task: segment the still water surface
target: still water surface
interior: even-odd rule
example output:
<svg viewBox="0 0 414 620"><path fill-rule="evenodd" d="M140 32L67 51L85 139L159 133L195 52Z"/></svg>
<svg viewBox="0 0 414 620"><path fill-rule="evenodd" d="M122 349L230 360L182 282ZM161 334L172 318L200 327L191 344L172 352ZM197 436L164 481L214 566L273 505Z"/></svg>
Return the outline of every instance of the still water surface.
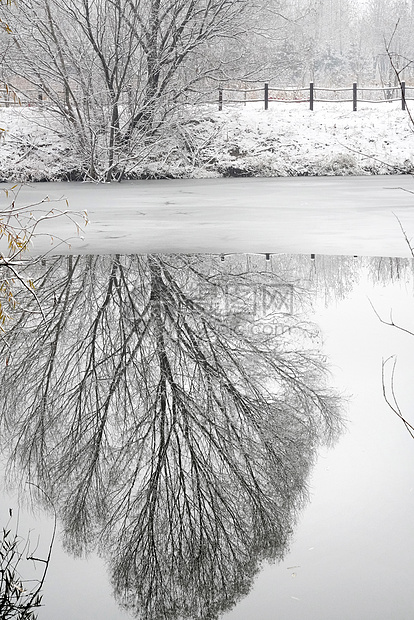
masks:
<svg viewBox="0 0 414 620"><path fill-rule="evenodd" d="M411 379L413 337L380 323L368 300L384 318L393 309L395 321L413 328L411 264L398 261L299 256L229 258L160 256L156 257L91 257L50 259L38 274L46 324L32 312L10 331L14 354L2 374L2 413L9 422L9 436L2 453L13 447L17 476L34 480L50 493L59 514L60 539L74 552L96 548L107 563L119 600L140 617L156 617L152 604L177 606L177 618L187 605L193 618L215 608L225 618L313 618L355 618L411 618L414 610L410 589L414 572L414 542L413 439L383 401L380 360L398 353L395 387L401 409L409 415L413 394ZM44 606L39 620L124 617L110 597L109 579L98 559L74 560L64 554L58 540L44 590ZM324 390L340 395L347 431L339 433L336 408ZM51 525L33 523L46 541ZM28 528L31 519L22 515L22 527ZM332 371L327 380L323 378L325 365ZM163 559L159 573L154 557ZM324 445L336 437L334 448Z"/></svg>

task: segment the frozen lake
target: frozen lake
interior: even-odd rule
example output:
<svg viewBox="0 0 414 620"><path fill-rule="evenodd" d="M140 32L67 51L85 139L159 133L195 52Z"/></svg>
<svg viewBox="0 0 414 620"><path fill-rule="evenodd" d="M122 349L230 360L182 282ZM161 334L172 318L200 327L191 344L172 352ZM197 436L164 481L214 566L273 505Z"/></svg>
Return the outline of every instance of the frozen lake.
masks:
<svg viewBox="0 0 414 620"><path fill-rule="evenodd" d="M118 253L223 253L248 252L342 254L376 256L408 256L409 252L400 229L398 217L410 237L414 230L414 182L411 176L365 176L361 177L313 177L161 180L125 182L121 184L101 185L78 183L40 183L22 188L15 204L20 205L37 203L47 196L52 200L63 199L59 206L66 209L65 198L73 211L88 211L90 221L84 239L71 238L71 247L54 245L54 253L87 253L97 254ZM42 229L65 239L74 235L74 226L68 222L54 220ZM44 237L36 240L32 253L41 253L51 249L50 240Z"/></svg>

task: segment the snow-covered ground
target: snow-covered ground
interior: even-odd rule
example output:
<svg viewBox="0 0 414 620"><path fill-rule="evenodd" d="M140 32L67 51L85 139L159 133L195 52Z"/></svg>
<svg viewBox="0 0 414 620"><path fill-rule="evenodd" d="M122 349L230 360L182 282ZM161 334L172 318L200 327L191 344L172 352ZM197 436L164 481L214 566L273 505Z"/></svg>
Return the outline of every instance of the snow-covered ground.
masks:
<svg viewBox="0 0 414 620"><path fill-rule="evenodd" d="M325 104L317 103L312 113L305 104L271 102L269 110L265 111L256 104L249 104L245 107L226 107L220 113L215 106L206 106L201 109L190 108L182 112L181 119L168 139L161 141L149 151L129 176L137 178L199 178L223 176L290 176L385 174L413 173L414 169L414 134L407 113L402 111L400 103L359 104L358 112L353 112L350 103ZM44 113L35 107L0 108L0 181L23 180L64 180L78 165L69 140L60 132L50 130L50 123Z"/></svg>

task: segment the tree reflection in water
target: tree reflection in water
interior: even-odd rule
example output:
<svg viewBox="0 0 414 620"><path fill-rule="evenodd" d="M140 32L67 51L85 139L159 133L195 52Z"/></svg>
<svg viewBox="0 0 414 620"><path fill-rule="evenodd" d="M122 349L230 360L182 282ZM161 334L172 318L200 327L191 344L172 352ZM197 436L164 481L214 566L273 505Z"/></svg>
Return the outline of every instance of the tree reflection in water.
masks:
<svg viewBox="0 0 414 620"><path fill-rule="evenodd" d="M10 447L9 476L35 482L52 498L63 525L66 546L76 554L96 549L108 562L117 599L141 619L214 618L247 593L263 559L281 559L291 534L296 515L306 495L306 478L319 444L333 441L341 426L337 399L325 386L323 358L308 347L316 329L289 310L292 297L299 301L302 293L283 275L244 266L240 260L222 262L216 257L150 256L81 256L48 260L35 282L43 316L39 314L37 301L30 295L21 300L21 313L2 342L2 359L9 358L1 373L1 435Z"/></svg>

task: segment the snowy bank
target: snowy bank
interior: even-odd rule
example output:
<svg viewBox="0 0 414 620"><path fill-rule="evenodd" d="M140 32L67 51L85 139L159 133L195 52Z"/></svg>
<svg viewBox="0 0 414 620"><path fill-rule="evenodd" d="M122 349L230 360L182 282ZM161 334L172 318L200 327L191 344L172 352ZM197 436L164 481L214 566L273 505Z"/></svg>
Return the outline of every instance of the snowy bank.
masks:
<svg viewBox="0 0 414 620"><path fill-rule="evenodd" d="M331 175L398 174L414 173L414 133L407 114L401 110L401 103L361 104L357 112L353 112L348 103L318 104L312 113L304 104L272 102L269 110L260 109L256 103L243 107L229 107L219 112L215 106L206 106L201 109L188 108L170 125L162 138L148 148L141 150L125 169L125 178L196 178L238 176L308 176ZM79 164L79 155L73 150L71 142L47 116L45 112L36 108L0 108L0 181L37 181L79 179L82 173Z"/></svg>

